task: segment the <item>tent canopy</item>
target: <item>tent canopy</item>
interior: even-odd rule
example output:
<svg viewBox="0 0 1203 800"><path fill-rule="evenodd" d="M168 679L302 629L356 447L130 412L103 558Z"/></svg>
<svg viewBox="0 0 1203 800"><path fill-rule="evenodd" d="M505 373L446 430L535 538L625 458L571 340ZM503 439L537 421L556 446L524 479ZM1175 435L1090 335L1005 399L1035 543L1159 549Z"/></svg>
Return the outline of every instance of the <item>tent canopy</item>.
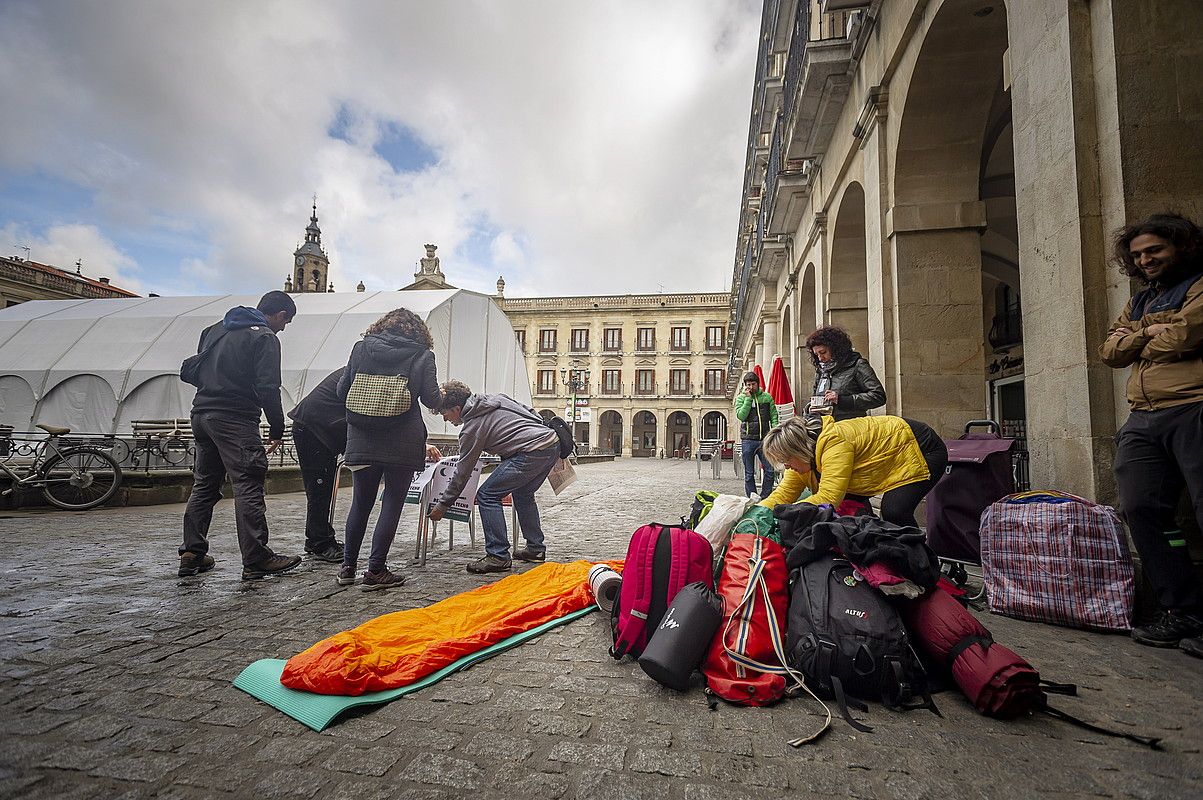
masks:
<svg viewBox="0 0 1203 800"><path fill-rule="evenodd" d="M26 302L0 311L0 422L27 431L36 423L67 426L79 432L130 433L133 420L187 417L195 390L177 378L181 361L196 352L201 332L236 305L255 306L259 296L233 295L217 297L176 297ZM357 293L318 293L293 295L298 307L297 318L279 335L282 349L282 399L286 412L331 371L345 365L352 347L371 323L396 307L406 307L424 319L432 335L439 379L458 378L478 392L504 393L530 405L531 397L524 362L508 318L489 296L463 290ZM456 435L453 428L424 410L427 427L434 434Z"/></svg>

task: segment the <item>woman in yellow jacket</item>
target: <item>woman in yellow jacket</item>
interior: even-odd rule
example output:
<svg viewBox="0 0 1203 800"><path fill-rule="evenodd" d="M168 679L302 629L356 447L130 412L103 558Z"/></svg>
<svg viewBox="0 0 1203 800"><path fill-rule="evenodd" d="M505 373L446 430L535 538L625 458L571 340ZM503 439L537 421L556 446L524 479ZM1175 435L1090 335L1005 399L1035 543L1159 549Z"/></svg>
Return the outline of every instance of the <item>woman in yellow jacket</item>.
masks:
<svg viewBox="0 0 1203 800"><path fill-rule="evenodd" d="M944 473L948 460L947 448L941 438L927 424L894 416L873 416L836 421L832 416L817 418L795 417L770 431L763 441L764 454L772 461L787 468L779 487L760 504L770 508L778 504L795 503L805 487L813 493L800 502L837 506L847 497L867 502L868 497L882 494L881 515L883 520L902 526L918 526L914 513L919 504Z"/></svg>

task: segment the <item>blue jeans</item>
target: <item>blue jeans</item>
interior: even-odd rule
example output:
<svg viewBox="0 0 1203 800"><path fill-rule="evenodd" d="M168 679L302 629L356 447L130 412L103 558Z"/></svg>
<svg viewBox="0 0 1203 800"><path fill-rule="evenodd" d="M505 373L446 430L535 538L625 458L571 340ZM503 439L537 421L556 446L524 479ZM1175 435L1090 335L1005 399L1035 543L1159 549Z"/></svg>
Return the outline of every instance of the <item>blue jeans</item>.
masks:
<svg viewBox="0 0 1203 800"><path fill-rule="evenodd" d="M415 471L397 466L370 465L353 471L353 496L346 523L343 567L356 567L369 516L376 502L377 494L382 478L384 483L381 511L377 519L372 538L368 566L369 572L378 573L385 569L387 556L395 537L406 496L413 479Z"/></svg>
<svg viewBox="0 0 1203 800"><path fill-rule="evenodd" d="M762 449L762 441L758 440L744 439L741 443L741 452L744 475L745 493L748 497L756 492L755 475L755 457L759 458L763 470L762 485L760 495L762 499L768 496L772 492L775 474Z"/></svg>
<svg viewBox="0 0 1203 800"><path fill-rule="evenodd" d="M520 453L503 460L478 489L476 498L484 534L486 554L509 560L509 539L502 502L507 495L512 495L520 526L530 549L536 551L545 550L544 537L534 496L559 458L557 445L537 451Z"/></svg>

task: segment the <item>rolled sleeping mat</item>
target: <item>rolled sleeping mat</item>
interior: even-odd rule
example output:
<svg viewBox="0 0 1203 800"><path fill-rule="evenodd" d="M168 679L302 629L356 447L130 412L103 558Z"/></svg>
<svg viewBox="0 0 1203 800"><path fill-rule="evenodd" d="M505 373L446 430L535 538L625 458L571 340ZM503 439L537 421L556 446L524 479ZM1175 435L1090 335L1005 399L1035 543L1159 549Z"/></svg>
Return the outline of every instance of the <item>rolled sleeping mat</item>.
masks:
<svg viewBox="0 0 1203 800"><path fill-rule="evenodd" d="M659 683L679 691L687 691L692 673L699 668L722 621L723 605L721 597L702 582L687 584L676 594L638 661L644 672Z"/></svg>
<svg viewBox="0 0 1203 800"><path fill-rule="evenodd" d="M588 574L588 581L593 595L598 606L603 612L610 613L618 599L622 580L620 575L607 565L603 564L597 564L591 568Z"/></svg>

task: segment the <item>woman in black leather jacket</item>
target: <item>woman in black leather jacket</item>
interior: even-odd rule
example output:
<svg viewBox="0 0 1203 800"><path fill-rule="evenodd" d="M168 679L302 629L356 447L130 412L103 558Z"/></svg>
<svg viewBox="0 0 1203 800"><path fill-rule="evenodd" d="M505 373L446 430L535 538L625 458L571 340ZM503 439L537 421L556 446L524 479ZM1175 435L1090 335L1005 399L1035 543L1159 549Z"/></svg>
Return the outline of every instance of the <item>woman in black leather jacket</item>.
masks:
<svg viewBox="0 0 1203 800"><path fill-rule="evenodd" d="M867 416L868 410L884 406L887 394L869 362L853 349L850 338L842 328L823 325L808 336L805 345L811 356L816 372L811 404L807 406L804 413L809 416L831 415L837 420ZM815 408L816 398L821 398L821 411Z"/></svg>

